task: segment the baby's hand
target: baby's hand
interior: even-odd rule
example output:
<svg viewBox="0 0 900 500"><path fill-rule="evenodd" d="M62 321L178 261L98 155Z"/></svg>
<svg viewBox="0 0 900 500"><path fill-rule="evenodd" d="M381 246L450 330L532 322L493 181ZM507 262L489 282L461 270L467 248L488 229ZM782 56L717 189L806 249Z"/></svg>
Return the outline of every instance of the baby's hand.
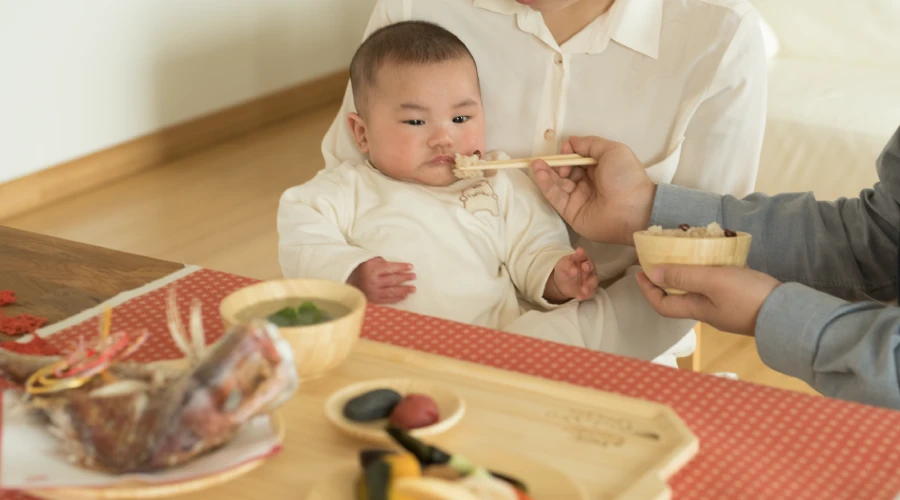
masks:
<svg viewBox="0 0 900 500"><path fill-rule="evenodd" d="M564 257L558 261L545 288L544 298L549 301L562 302L574 298L580 301L586 300L594 296L599 284L599 278L594 264L582 248L578 248L575 253Z"/></svg>
<svg viewBox="0 0 900 500"><path fill-rule="evenodd" d="M380 257L376 257L361 264L349 276L347 283L360 289L365 295L368 301L374 304L394 304L405 299L410 294L416 291L414 286L403 284L415 279L416 275L411 272L413 265L406 263L395 263L389 262Z"/></svg>

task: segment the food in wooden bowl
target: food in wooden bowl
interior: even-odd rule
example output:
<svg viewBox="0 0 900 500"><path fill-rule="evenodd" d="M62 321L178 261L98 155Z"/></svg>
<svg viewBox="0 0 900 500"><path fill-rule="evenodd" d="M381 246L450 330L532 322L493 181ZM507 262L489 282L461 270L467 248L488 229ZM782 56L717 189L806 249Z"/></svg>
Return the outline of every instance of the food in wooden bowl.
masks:
<svg viewBox="0 0 900 500"><path fill-rule="evenodd" d="M714 222L704 227L691 227L685 224L673 229L664 229L659 226L653 226L646 230L634 233L634 240L639 262L644 272L649 274L657 265L670 264L744 267L746 263L752 238L750 234L723 229L720 225ZM685 294L682 290L668 288L664 291L670 294Z"/></svg>
<svg viewBox="0 0 900 500"><path fill-rule="evenodd" d="M346 434L365 441L386 443L391 441L385 430L387 424L410 431L416 437L433 436L444 432L457 424L465 412L465 404L459 396L449 389L426 380L406 379L381 379L354 384L335 392L326 402L325 410L327 418L337 429Z"/></svg>
<svg viewBox="0 0 900 500"><path fill-rule="evenodd" d="M262 282L239 289L226 297L220 304L220 313L226 325L244 324L255 318L265 318L277 325L281 334L292 346L299 376L303 379L312 379L322 376L338 366L346 359L359 337L367 302L364 294L356 288L343 283L323 280L301 279L286 279Z"/></svg>

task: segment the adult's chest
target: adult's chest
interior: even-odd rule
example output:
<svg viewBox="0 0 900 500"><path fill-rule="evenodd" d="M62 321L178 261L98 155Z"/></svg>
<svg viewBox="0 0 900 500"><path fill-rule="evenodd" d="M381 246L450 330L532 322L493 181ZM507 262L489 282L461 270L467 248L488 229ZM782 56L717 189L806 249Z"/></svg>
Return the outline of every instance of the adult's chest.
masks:
<svg viewBox="0 0 900 500"><path fill-rule="evenodd" d="M686 29L666 25L660 45L659 57L654 59L611 41L602 52L589 54L572 50L565 46L560 50L552 47L534 35L516 28L516 16L485 13L478 16L469 16L465 25L459 18L445 21L467 43L478 64L485 110L487 148L501 149L515 157L558 153L564 139L573 135L596 135L628 144L642 162L650 166L649 173L657 181L668 182L674 174L680 157L680 145L695 110L705 92L714 69L708 67L715 55L691 49L699 44Z"/></svg>

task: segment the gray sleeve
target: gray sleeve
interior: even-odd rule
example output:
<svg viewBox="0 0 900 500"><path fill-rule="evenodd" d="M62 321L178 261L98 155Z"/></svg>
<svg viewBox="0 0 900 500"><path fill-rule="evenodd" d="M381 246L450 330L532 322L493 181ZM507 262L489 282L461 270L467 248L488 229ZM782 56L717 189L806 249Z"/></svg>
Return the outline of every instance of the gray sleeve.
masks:
<svg viewBox="0 0 900 500"><path fill-rule="evenodd" d="M765 302L758 317L755 334L757 346L761 359L774 370L802 379L826 396L868 404L900 409L900 375L898 371L898 356L900 352L900 308L871 302L851 303L796 283L788 283L778 287Z"/></svg>
<svg viewBox="0 0 900 500"><path fill-rule="evenodd" d="M858 198L821 202L815 199L813 193L793 193L770 196L757 193L741 199L696 191L670 185L659 185L650 223L675 228L678 224L705 225L715 220L724 227L751 233L753 238L747 266L771 275L784 282L797 282L840 297L851 299L891 300L897 297L898 232L900 225L900 130L899 128L877 161L880 182L870 189L863 190Z"/></svg>

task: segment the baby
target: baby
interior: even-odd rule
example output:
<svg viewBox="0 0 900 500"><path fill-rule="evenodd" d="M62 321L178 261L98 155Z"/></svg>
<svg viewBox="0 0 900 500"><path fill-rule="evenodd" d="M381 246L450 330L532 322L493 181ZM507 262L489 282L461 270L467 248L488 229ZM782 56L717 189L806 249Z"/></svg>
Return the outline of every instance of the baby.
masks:
<svg viewBox="0 0 900 500"><path fill-rule="evenodd" d="M372 33L357 50L349 68L356 111L347 118L361 152L369 157L366 164L345 163L336 168L319 172L312 180L286 190L280 201L278 220L280 262L285 276L318 278L350 283L364 292L369 301L432 316L598 349L604 321L603 295L595 267L583 249L572 249L566 226L523 170L500 170L485 177L458 179L454 174L456 154L469 156L485 150L484 115L476 64L468 49L457 37L435 24L412 21L390 25ZM504 156L496 151L484 157Z"/></svg>

